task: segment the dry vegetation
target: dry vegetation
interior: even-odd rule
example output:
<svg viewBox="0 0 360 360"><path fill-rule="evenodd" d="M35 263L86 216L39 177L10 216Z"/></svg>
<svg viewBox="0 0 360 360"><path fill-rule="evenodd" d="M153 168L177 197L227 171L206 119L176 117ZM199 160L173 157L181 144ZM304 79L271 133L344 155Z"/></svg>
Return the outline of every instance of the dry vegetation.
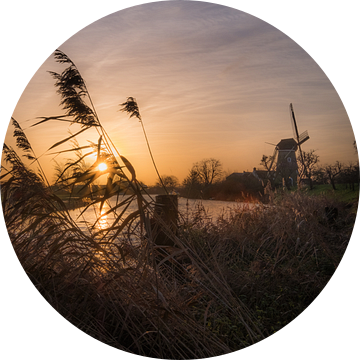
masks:
<svg viewBox="0 0 360 360"><path fill-rule="evenodd" d="M76 167L79 158L68 165L68 169L77 168L68 179L59 180L60 185L69 182L69 192L73 183L89 187L91 203L87 206L101 207L111 198L117 197L117 203L108 210L115 218L106 230L90 226L88 231L82 231L71 217L64 203L47 184L43 176L31 171L12 148L4 146L4 158L8 168L2 167L2 181L1 192L3 211L10 238L20 262L34 285L50 304L70 322L86 333L107 344L122 350L148 357L182 359L211 357L235 351L256 343L282 328L296 317L312 302L325 286L338 266L349 241L355 220L356 209L322 196L311 197L300 192L287 194L266 206L260 204L253 209L240 207L230 215L210 221L202 209L179 216L177 232L172 230L155 211L154 203L146 201L132 165L122 156L115 156L111 141L96 116L96 112L81 102L87 90L74 64L63 53L57 52L57 60L70 65L61 75L54 73L67 115L56 120L71 119L84 129L95 127L99 132L99 142L92 149L98 156L97 162L82 172ZM108 180L106 191L100 195L90 186L98 174L95 166L105 159L110 165L107 170ZM32 161L37 159L18 123L14 122L19 146ZM165 247L155 242L157 231L154 220L174 245ZM126 110L141 121L136 102L131 97L131 109ZM136 201L138 209L126 217L125 211L131 201ZM72 140L71 136L55 144L52 148ZM123 191L130 188L133 195L124 197Z"/></svg>
<svg viewBox="0 0 360 360"><path fill-rule="evenodd" d="M8 187L3 187L3 202L5 218L11 240L20 261L32 282L52 306L73 324L98 340L120 349L145 356L163 358L202 358L228 353L256 343L280 329L302 312L317 296L329 280L339 263L349 241L355 217L349 210L337 203L340 215L334 220L328 218L324 208L336 205L323 198L312 198L299 194L292 194L284 197L281 204L253 209L240 208L227 218L221 217L215 222L210 221L201 210L181 220L177 237L173 234L174 247L157 247L150 238L140 235L140 245L132 245L127 232L122 232L114 242L95 236L89 236L80 231L66 214L66 210L58 211L56 199L41 185L32 192L27 192L26 198L10 205L8 201Z"/></svg>

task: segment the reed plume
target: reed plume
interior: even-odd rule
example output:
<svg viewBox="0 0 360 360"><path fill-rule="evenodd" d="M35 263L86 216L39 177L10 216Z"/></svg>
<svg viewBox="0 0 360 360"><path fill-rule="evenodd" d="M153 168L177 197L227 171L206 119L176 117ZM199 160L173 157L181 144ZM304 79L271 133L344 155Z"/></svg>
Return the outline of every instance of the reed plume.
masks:
<svg viewBox="0 0 360 360"><path fill-rule="evenodd" d="M120 111L127 112L130 116L130 118L134 117L138 119L142 127L149 153L156 172L159 180L163 188L166 192L167 194L167 189L160 174L156 165L156 163L151 150L150 144L148 140L144 125L142 120L136 99L132 97L128 97L126 102L120 104L121 108Z"/></svg>

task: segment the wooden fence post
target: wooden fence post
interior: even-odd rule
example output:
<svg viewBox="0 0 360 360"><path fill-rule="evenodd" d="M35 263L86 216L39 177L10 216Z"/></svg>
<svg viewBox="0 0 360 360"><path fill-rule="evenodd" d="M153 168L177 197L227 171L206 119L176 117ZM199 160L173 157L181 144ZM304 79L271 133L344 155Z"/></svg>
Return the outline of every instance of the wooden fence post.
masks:
<svg viewBox="0 0 360 360"><path fill-rule="evenodd" d="M154 217L152 220L152 229L154 241L156 245L173 246L175 245L172 239L172 235L176 235L177 231L178 209L178 200L177 195L159 195L155 197L155 212Z"/></svg>

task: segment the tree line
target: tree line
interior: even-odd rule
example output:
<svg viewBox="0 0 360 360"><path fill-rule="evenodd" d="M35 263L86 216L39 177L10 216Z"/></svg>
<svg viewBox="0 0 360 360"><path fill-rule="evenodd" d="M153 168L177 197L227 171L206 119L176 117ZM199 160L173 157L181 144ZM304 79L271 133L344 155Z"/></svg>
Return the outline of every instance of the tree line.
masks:
<svg viewBox="0 0 360 360"><path fill-rule="evenodd" d="M161 191L161 185L163 184L168 192L176 192L185 197L194 198L215 198L225 200L234 200L234 198L259 197L263 195L265 187L270 185L273 189L280 184L271 183L264 174L268 174L276 169L276 159L271 156L263 155L260 161L261 169L257 172L262 173L256 182L256 174L248 173L248 176L242 176L240 180L231 179L231 176L226 177L222 162L218 159L212 158L205 158L193 164L184 180L181 183L175 175L165 175L161 176L162 184L158 180L154 187L150 187L153 192L157 192ZM342 184L350 190L354 190L359 182L359 162L346 164L339 161L329 164L320 165L320 157L314 149L302 152L302 159L298 158L298 187L307 187L311 190L317 185L330 184L333 190L338 190L338 185ZM357 153L356 142L354 148Z"/></svg>
<svg viewBox="0 0 360 360"><path fill-rule="evenodd" d="M275 171L276 167L276 159L272 156L263 155L259 164L261 167L259 172L260 178L256 179L252 173L245 173L248 175L237 179L231 178L224 170L221 160L213 158L205 158L193 164L190 169L186 177L181 181L175 175L161 175L154 186L147 186L143 184L144 189L150 193L156 194L176 192L182 196L190 198L201 198L205 199L214 198L221 200L230 200L252 198L258 198L263 196L265 187L270 185L274 190L278 184L272 183L270 176L266 177L263 173L268 174ZM337 190L338 184L344 184L349 190L354 190L359 181L359 162L355 163L345 164L339 161L332 164L328 164L320 165L320 158L314 149L307 152L303 151L302 161L298 158L298 180L300 187L306 186L311 190L317 185L330 184L333 190ZM64 184L67 180L62 178L72 178L67 174L68 163L61 167L57 162L55 167L56 177L62 179ZM76 170L81 172L82 168L86 167L83 160L78 162ZM82 159L80 151L77 158ZM78 144L74 143L74 148L78 148ZM354 143L355 152L357 151L356 143Z"/></svg>
<svg viewBox="0 0 360 360"><path fill-rule="evenodd" d="M182 196L194 198L208 198L209 196L208 191L214 186L224 181L224 175L223 164L219 159L211 158L205 158L193 164L188 174L181 183L175 175L162 175L160 180L156 182L153 192L157 192L161 191L161 185L164 184L167 191L180 193Z"/></svg>

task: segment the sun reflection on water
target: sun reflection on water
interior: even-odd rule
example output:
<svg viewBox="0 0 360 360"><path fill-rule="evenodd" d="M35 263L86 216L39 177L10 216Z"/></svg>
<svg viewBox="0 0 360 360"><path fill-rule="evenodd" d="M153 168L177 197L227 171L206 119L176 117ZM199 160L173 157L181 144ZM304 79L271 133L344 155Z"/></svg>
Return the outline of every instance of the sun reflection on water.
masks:
<svg viewBox="0 0 360 360"><path fill-rule="evenodd" d="M108 215L106 213L108 212L109 208L109 206L105 204L104 204L103 208L102 208L98 218L97 226L100 230L104 230L109 227L108 219Z"/></svg>

